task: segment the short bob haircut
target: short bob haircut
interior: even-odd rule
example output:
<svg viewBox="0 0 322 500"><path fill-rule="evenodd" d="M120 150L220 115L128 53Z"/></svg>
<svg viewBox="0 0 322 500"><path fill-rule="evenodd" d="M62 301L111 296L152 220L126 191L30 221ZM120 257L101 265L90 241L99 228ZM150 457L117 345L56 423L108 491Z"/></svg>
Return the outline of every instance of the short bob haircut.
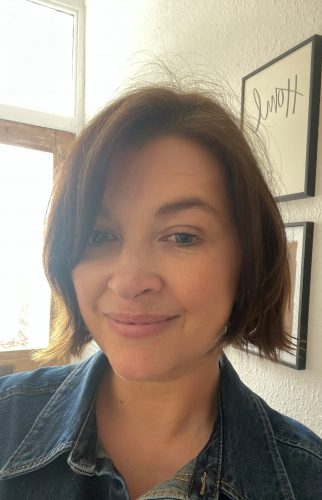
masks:
<svg viewBox="0 0 322 500"><path fill-rule="evenodd" d="M36 357L43 362L66 362L73 356L79 356L91 338L79 310L71 275L73 269L80 260L85 249L105 190L107 173L117 153L125 149L138 147L150 140L161 136L170 135L193 140L207 148L221 164L226 179L227 191L241 248L241 269L235 302L229 321L226 334L220 342L219 349L230 344L246 348L250 343L258 348L260 354L276 361L279 350L291 351L291 337L285 329L284 321L289 295L290 283L285 232L283 223L277 207L260 170L256 156L252 151L236 118L215 98L202 91L194 90L185 91L166 85L150 85L130 90L120 96L91 121L78 137L69 156L57 174L47 219L43 257L45 271L53 292L51 345L43 351L39 351Z"/></svg>

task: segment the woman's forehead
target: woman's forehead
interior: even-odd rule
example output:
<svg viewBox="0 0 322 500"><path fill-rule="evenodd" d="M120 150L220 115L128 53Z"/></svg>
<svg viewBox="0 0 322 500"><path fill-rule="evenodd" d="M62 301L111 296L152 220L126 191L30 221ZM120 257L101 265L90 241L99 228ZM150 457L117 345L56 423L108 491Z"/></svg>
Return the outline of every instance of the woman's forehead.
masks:
<svg viewBox="0 0 322 500"><path fill-rule="evenodd" d="M162 192L180 191L185 192L186 190L195 192L195 196L207 192L212 188L219 189L224 188L224 177L223 170L218 160L204 147L195 141L179 137L167 136L152 140L140 147L125 151L118 155L112 163L107 176L106 195L110 198L118 194L124 193L128 196L145 193L147 189L158 194Z"/></svg>
<svg viewBox="0 0 322 500"><path fill-rule="evenodd" d="M156 216L169 215L185 207L190 208L196 207L205 211L230 212L223 170L217 159L204 148L194 141L173 137L166 137L152 141L138 149L132 150L119 155L107 177L106 189L102 201L101 215L110 216L120 211L131 212L148 210Z"/></svg>

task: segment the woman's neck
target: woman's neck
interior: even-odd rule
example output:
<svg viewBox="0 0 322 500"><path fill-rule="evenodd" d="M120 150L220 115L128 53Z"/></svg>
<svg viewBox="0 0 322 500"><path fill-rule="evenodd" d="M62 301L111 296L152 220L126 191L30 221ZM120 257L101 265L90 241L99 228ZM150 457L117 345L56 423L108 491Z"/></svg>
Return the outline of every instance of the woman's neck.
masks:
<svg viewBox="0 0 322 500"><path fill-rule="evenodd" d="M219 387L219 366L218 355L212 356L193 370L182 374L181 376L166 382L136 382L125 380L110 371L102 382L98 395L97 410L100 414L100 420L107 423L116 422L118 427L135 429L136 435L153 435L155 440L159 440L163 442L168 442L181 436L194 435L200 432L208 432L213 426L216 413Z"/></svg>

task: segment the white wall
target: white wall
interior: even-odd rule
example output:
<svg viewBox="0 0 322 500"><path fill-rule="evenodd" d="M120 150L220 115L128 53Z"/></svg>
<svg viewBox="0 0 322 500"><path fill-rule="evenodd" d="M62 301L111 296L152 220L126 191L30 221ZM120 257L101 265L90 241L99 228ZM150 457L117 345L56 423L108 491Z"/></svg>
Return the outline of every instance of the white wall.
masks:
<svg viewBox="0 0 322 500"><path fill-rule="evenodd" d="M240 96L241 78L253 70L315 33L322 34L322 0L199 0L87 0L86 59L86 116L91 116L110 99L128 82L141 65L156 57L166 61L174 61L179 72L209 75ZM232 348L227 352L243 381L276 409L303 422L322 437L322 198L322 139L319 140L316 186L316 196L312 199L300 200L281 204L281 209L285 222L308 220L315 222L308 336L307 367L305 371L298 371L251 356L247 356ZM151 70L144 68L143 75ZM149 75L150 81L155 76Z"/></svg>

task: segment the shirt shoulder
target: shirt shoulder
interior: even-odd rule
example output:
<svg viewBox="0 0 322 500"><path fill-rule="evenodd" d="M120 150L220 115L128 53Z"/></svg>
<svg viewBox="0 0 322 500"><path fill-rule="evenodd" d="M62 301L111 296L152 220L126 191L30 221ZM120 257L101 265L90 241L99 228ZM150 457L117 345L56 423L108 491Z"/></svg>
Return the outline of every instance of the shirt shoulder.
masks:
<svg viewBox="0 0 322 500"><path fill-rule="evenodd" d="M311 454L322 461L322 439L310 429L298 421L292 418L282 414L272 408L266 403L262 401L265 407L267 413L277 442L291 448L298 448L302 450L302 452L306 452Z"/></svg>
<svg viewBox="0 0 322 500"><path fill-rule="evenodd" d="M22 372L0 377L0 419L1 423L0 430L0 469L3 467L7 460L24 439L45 407L48 402L53 396L73 369L73 366L62 366L60 367L41 368L30 372Z"/></svg>
<svg viewBox="0 0 322 500"><path fill-rule="evenodd" d="M296 498L322 498L322 439L306 426L292 418L284 415L271 408L263 402L272 428L277 448Z"/></svg>
<svg viewBox="0 0 322 500"><path fill-rule="evenodd" d="M43 393L55 391L67 377L75 367L75 365L65 365L59 366L41 368L31 371L21 372L0 377L0 402L8 398L21 395L33 395L37 393Z"/></svg>
<svg viewBox="0 0 322 500"><path fill-rule="evenodd" d="M227 358L223 356L220 361L221 373L221 395L223 427L222 434L223 452L221 479L221 489L233 499L236 491L239 498L253 500L261 498L269 498L315 500L322 497L322 440L313 432L302 424L274 410L259 396L243 383Z"/></svg>

